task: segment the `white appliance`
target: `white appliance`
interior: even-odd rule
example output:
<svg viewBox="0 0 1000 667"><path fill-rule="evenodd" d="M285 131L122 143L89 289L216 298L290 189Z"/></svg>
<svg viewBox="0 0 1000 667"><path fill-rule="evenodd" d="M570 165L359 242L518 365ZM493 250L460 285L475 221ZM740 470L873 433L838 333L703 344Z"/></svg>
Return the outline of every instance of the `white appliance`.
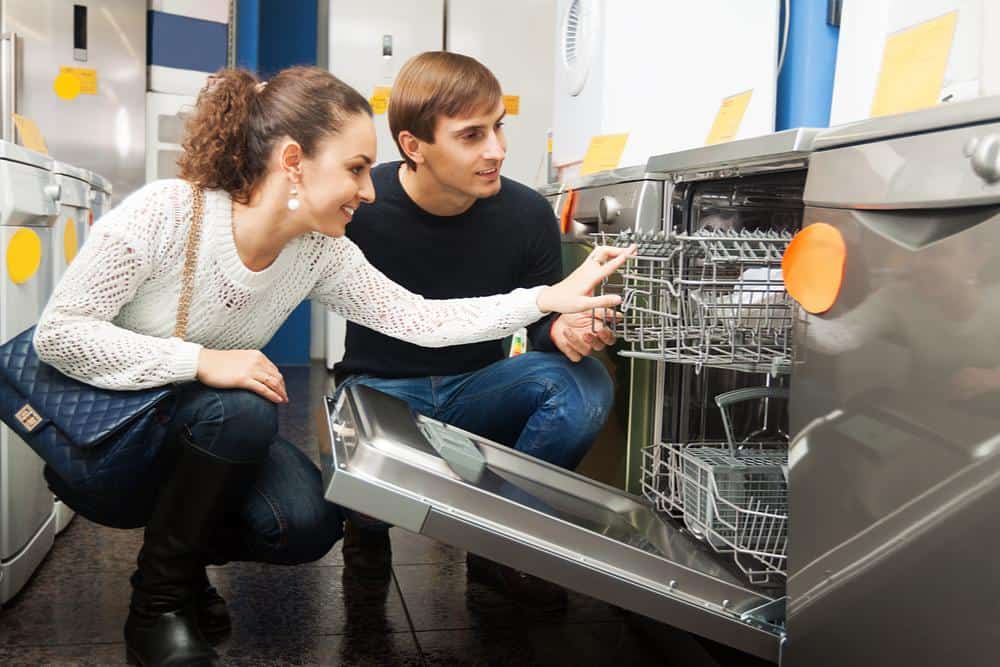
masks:
<svg viewBox="0 0 1000 667"><path fill-rule="evenodd" d="M411 57L425 51L440 50L444 47L444 0L413 0L403 3L386 0L370 0L360 3L349 0L329 0L328 70L367 97L372 97L377 86L390 87L403 64ZM375 116L378 145L377 162L400 159L389 129L387 114L381 113Z"/></svg>
<svg viewBox="0 0 1000 667"><path fill-rule="evenodd" d="M869 118L879 79L886 40L890 35L954 11L958 13L940 95L940 100L952 102L987 95L1000 94L1000 3L993 0L847 0L844 4L837 54L836 70L830 120L832 126Z"/></svg>
<svg viewBox="0 0 1000 667"><path fill-rule="evenodd" d="M552 124L553 102L553 88L555 84L555 46L551 38L557 22L556 0L507 0L501 4L466 1L449 3L447 15L446 49L470 56L485 64L497 77L505 95L516 97L517 114L508 112L504 128L509 148L502 175L530 186L539 186L547 180L544 167L547 154L547 133ZM516 39L517 48L510 47Z"/></svg>
<svg viewBox="0 0 1000 667"><path fill-rule="evenodd" d="M196 97L181 95L176 95L150 92L146 94L146 121L148 132L146 137L145 168L146 182L160 179L176 177L178 172L177 161L182 153L182 143L184 135L184 126L187 115L195 107Z"/></svg>
<svg viewBox="0 0 1000 667"><path fill-rule="evenodd" d="M0 278L0 340L5 341L32 325L37 321L53 287L54 264L62 253L55 224L58 218L58 192L51 159L7 142L0 142L0 239L4 261L3 274ZM43 462L6 426L0 425L0 603L5 603L21 589L52 546L57 522L52 494L43 478Z"/></svg>
<svg viewBox="0 0 1000 667"><path fill-rule="evenodd" d="M652 156L704 145L724 98L753 90L735 138L746 138L774 131L777 62L779 47L779 0L701 0L697 2L650 0L559 0L555 42L555 92L553 130L553 164L562 167L564 179L577 172L593 136L623 133L629 134L619 165L643 164Z"/></svg>
<svg viewBox="0 0 1000 667"><path fill-rule="evenodd" d="M373 97L377 87L390 87L403 64L412 57L422 52L444 49L444 0L414 0L404 3L387 0L370 0L362 4L345 0L329 0L328 66L333 74L368 97ZM311 337L313 342L322 341L325 345L326 364L329 369L343 358L346 323L342 317L313 303ZM388 116L385 112L374 115L378 146L377 163L400 159L388 125ZM313 344L310 356L321 356L317 346Z"/></svg>
<svg viewBox="0 0 1000 667"><path fill-rule="evenodd" d="M135 0L0 0L0 99L0 139L15 141L12 112L31 118L41 130L51 154L68 163L100 173L115 183L116 197L121 198L144 184L143 155L145 149L146 3ZM61 83L77 81L79 85L56 85L57 77Z"/></svg>

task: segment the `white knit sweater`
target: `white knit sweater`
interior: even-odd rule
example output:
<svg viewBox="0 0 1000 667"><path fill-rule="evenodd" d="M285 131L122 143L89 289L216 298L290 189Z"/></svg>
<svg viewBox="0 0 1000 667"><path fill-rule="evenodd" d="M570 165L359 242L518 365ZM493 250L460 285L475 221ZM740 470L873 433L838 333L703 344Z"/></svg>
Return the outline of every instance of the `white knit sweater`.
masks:
<svg viewBox="0 0 1000 667"><path fill-rule="evenodd" d="M451 300L428 300L397 285L368 263L353 241L311 233L291 241L269 267L258 272L247 269L238 256L231 228L231 199L225 191L206 191L203 226L186 341L171 336L175 325L185 247L190 224L193 191L184 180L164 180L147 185L102 217L53 293L36 329L34 341L39 358L70 376L106 389L139 389L195 379L200 349L260 349L304 298L315 299L354 322L400 339L431 348L501 338L542 317L536 303L539 288L515 290L505 295Z"/></svg>

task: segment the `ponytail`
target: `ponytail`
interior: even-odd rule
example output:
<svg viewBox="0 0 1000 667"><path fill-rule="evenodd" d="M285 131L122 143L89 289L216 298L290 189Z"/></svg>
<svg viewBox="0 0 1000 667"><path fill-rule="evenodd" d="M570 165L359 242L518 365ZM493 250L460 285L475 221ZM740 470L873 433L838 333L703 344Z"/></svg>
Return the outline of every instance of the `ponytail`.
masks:
<svg viewBox="0 0 1000 667"><path fill-rule="evenodd" d="M264 85L252 72L241 69L222 69L209 79L209 83L199 94L195 110L187 121L182 155L178 162L180 177L202 188L226 190L236 202L247 203L253 190L265 175L271 151L279 138L288 137L298 142L307 157L312 155L320 140L327 135L338 133L347 117L360 113L373 114L370 105L360 94L325 70L314 67L293 67L280 72Z"/></svg>

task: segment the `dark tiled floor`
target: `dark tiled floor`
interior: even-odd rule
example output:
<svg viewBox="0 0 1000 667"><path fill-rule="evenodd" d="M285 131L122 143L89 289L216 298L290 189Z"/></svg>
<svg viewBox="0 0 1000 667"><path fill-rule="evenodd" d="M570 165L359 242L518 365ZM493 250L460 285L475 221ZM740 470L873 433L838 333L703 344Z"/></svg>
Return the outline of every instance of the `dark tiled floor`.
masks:
<svg viewBox="0 0 1000 667"><path fill-rule="evenodd" d="M396 528L392 529L394 576L382 584L350 577L343 565L339 545L315 564L293 567L240 563L210 569L210 577L229 602L235 633L218 648L227 665L612 665L673 665L687 667L760 664L662 625L627 614L598 600L571 592L569 610L559 614L533 614L482 585L466 580L464 552ZM0 611L0 665L114 665L125 661L120 629L127 612L130 574L142 532L107 529L78 517L57 540L49 557L23 592ZM283 369L292 402L281 410L281 433L313 457L317 456L314 408L328 381L323 367Z"/></svg>

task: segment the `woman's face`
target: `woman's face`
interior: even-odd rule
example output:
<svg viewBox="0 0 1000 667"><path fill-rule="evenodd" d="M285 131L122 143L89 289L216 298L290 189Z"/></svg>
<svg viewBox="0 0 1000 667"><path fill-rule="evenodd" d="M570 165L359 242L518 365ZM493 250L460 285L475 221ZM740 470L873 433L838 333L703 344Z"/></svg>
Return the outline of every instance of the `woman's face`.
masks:
<svg viewBox="0 0 1000 667"><path fill-rule="evenodd" d="M375 194L370 172L376 153L376 136L372 118L363 113L350 116L345 120L339 133L327 137L320 142L314 154L302 160L302 180L298 187L301 211L310 222L313 230L328 236L336 237L344 235L346 228L354 213L361 204L374 202Z"/></svg>

